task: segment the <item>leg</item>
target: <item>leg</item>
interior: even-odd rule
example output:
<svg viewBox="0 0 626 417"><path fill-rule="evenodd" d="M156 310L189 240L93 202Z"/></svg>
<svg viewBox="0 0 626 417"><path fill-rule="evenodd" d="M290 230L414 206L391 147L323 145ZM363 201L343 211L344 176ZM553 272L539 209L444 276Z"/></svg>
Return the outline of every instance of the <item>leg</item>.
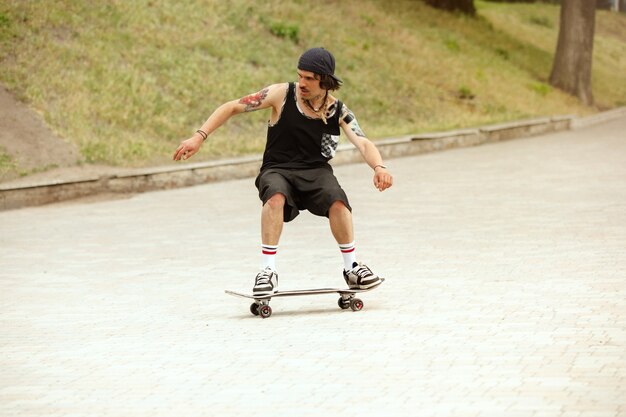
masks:
<svg viewBox="0 0 626 417"><path fill-rule="evenodd" d="M352 218L352 214L342 201L335 201L331 206L328 213L331 231L338 244L346 244L354 241Z"/></svg>
<svg viewBox="0 0 626 417"><path fill-rule="evenodd" d="M275 170L268 170L260 173L255 182L259 193L259 197L263 203L261 215L262 269L256 276L252 294L258 295L271 294L277 291L278 283L275 261L279 241L285 221L289 221L296 217L298 213L297 207L292 200L292 188L288 180L285 176L289 172L279 172Z"/></svg>
<svg viewBox="0 0 626 417"><path fill-rule="evenodd" d="M278 280L278 276L275 265L275 257L278 244L283 227L285 198L284 194L276 193L266 201L262 209L261 221L262 247L264 269L255 277L255 284L253 288L253 294L258 295L271 294L277 290Z"/></svg>
<svg viewBox="0 0 626 417"><path fill-rule="evenodd" d="M335 201L331 206L328 213L331 230L339 246L344 263L344 270L347 271L352 269L357 261L356 260L355 245L353 239L353 230L351 212L342 201Z"/></svg>
<svg viewBox="0 0 626 417"><path fill-rule="evenodd" d="M344 267L343 275L346 282L350 288L356 288L365 289L373 287L380 284L381 279L376 275L365 265L361 263L357 263L354 254L354 239L352 217L350 210L340 201L335 201L329 210L329 219L332 233L341 249L344 256L344 262L347 262ZM352 247L348 250L354 256L350 257L348 254L344 254L344 245L350 242ZM350 258L355 263L350 266L347 260Z"/></svg>
<svg viewBox="0 0 626 417"><path fill-rule="evenodd" d="M286 198L283 194L278 193L271 196L263 206L261 218L261 226L262 244L277 246L282 232L284 220L284 207Z"/></svg>

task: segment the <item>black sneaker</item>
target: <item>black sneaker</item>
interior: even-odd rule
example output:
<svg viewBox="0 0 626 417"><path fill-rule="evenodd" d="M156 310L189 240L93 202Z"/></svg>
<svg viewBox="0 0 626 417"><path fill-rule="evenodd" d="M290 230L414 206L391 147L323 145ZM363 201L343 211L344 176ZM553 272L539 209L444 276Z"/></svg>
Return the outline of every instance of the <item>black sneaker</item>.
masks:
<svg viewBox="0 0 626 417"><path fill-rule="evenodd" d="M255 279L255 284L252 291L254 296L263 296L272 294L277 291L278 281L278 274L269 267L267 267L258 274Z"/></svg>
<svg viewBox="0 0 626 417"><path fill-rule="evenodd" d="M371 288L380 284L382 279L376 275L364 264L354 262L352 270L343 272L344 278L350 289L366 289Z"/></svg>

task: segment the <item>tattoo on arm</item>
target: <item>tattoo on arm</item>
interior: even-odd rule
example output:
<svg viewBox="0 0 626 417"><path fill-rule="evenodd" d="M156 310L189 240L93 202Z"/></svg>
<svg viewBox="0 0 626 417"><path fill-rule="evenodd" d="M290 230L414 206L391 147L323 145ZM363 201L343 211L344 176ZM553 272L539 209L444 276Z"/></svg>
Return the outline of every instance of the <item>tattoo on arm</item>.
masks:
<svg viewBox="0 0 626 417"><path fill-rule="evenodd" d="M355 133L356 135L362 137L366 137L365 133L362 131L356 119L354 119L352 125L351 124L351 128Z"/></svg>
<svg viewBox="0 0 626 417"><path fill-rule="evenodd" d="M258 92L244 97L239 100L239 103L245 105L245 111L248 112L256 110L260 107L264 100L267 96L269 88L265 88Z"/></svg>
<svg viewBox="0 0 626 417"><path fill-rule="evenodd" d="M347 124L356 135L360 137L366 137L365 133L361 129L355 116L353 112L344 105L342 111L341 117L343 121Z"/></svg>

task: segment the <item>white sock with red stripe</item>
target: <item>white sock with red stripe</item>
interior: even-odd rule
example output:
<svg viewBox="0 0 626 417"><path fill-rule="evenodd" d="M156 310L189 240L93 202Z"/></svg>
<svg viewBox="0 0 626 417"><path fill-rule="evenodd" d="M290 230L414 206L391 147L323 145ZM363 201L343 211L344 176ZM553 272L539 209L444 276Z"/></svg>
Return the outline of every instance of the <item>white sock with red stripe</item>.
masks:
<svg viewBox="0 0 626 417"><path fill-rule="evenodd" d="M344 263L344 268L347 272L352 269L355 262L356 264L356 260L355 241L345 244L339 244L340 249L343 257Z"/></svg>
<svg viewBox="0 0 626 417"><path fill-rule="evenodd" d="M262 264L261 269L265 269L266 267L270 267L274 271L276 271L275 261L278 245L268 245L262 244Z"/></svg>

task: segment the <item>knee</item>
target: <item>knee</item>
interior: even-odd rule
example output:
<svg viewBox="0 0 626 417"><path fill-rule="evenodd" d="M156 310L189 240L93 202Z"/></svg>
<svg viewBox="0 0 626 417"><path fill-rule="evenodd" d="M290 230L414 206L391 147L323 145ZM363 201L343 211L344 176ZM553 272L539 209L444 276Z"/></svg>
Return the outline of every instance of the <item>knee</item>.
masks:
<svg viewBox="0 0 626 417"><path fill-rule="evenodd" d="M282 194L278 193L276 194L275 194L266 201L265 206L271 209L283 209L283 208L285 204L286 197Z"/></svg>
<svg viewBox="0 0 626 417"><path fill-rule="evenodd" d="M330 206L329 210L329 214L339 214L347 212L349 213L350 212L346 206L342 201L338 200L337 200Z"/></svg>

